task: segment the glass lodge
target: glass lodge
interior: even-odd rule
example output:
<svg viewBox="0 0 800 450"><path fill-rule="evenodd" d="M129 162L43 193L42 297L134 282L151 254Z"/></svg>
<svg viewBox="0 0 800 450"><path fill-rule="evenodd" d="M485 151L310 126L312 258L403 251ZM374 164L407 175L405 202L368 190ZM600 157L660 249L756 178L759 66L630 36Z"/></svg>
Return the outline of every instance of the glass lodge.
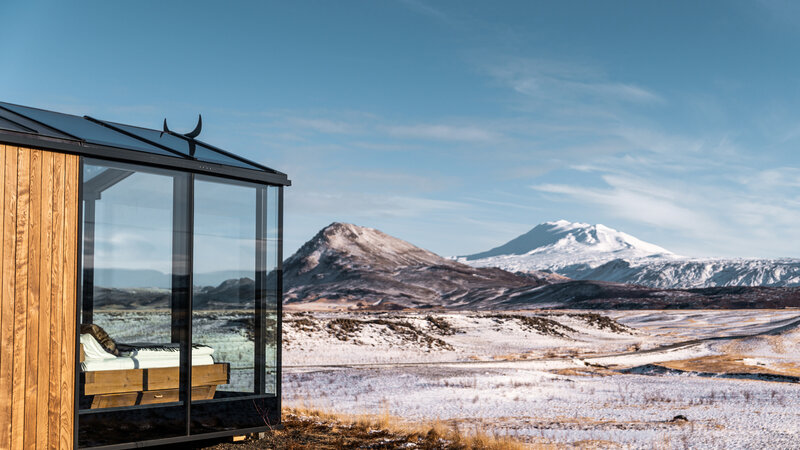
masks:
<svg viewBox="0 0 800 450"><path fill-rule="evenodd" d="M0 311L0 449L19 444L83 448L128 448L265 431L280 422L282 208L283 188L291 184L286 175L197 140L202 124L186 135L169 130L165 119L162 131L0 102L0 196L3 200L2 293Z"/></svg>

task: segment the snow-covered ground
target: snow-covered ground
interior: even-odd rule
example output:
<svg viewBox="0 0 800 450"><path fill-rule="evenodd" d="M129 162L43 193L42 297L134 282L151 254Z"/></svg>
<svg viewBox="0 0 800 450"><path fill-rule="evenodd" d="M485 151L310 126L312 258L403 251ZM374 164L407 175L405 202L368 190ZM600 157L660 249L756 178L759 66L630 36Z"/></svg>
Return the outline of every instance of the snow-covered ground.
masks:
<svg viewBox="0 0 800 450"><path fill-rule="evenodd" d="M289 313L283 319L283 397L285 405L310 406L348 413L387 413L414 422L442 421L466 432L473 430L517 436L528 441L581 446L637 448L800 448L800 310L658 311L382 312L359 313L337 312ZM232 363L232 383L219 389L252 390L253 348L249 311L196 312L193 322L196 342L213 346L215 359ZM169 341L169 316L162 311L95 312L96 319L118 342ZM680 414L689 421L671 420Z"/></svg>
<svg viewBox="0 0 800 450"><path fill-rule="evenodd" d="M388 413L408 420L422 422L440 420L468 431L478 429L491 433L516 435L531 442L646 448L800 448L800 385L792 374L800 367L800 310L772 311L611 311L601 313L617 322L603 320L583 312L457 313L322 313L292 314L285 316L283 394L286 405L311 406L349 413ZM689 420L671 420L680 414ZM772 372L787 375L769 378Z"/></svg>

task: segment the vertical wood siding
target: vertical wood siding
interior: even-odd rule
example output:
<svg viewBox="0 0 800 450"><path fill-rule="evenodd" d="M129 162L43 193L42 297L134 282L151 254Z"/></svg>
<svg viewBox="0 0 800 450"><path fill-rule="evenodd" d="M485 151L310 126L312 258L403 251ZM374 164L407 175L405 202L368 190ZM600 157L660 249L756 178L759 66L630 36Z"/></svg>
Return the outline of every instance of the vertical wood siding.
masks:
<svg viewBox="0 0 800 450"><path fill-rule="evenodd" d="M74 419L75 329L78 212L78 185L79 157L18 147L0 145L0 195L2 211L0 257L2 286L0 290L0 449L43 448L72 448Z"/></svg>

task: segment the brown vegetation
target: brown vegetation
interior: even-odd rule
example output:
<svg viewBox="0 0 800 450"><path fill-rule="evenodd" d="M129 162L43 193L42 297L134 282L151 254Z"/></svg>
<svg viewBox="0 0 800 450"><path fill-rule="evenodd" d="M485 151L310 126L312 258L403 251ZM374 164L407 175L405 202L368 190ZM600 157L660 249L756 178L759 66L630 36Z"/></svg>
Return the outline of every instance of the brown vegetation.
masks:
<svg viewBox="0 0 800 450"><path fill-rule="evenodd" d="M560 337L567 337L566 332L577 332L574 329L551 319L541 317L507 314L498 314L486 316L494 319L499 322L510 320L517 320L523 328L536 331L542 334Z"/></svg>
<svg viewBox="0 0 800 450"><path fill-rule="evenodd" d="M449 427L441 422L423 425L409 423L387 414L377 416L367 415L349 415L328 413L313 409L286 409L283 418L282 428L266 433L260 438L250 438L240 443L220 443L204 448L216 450L285 449L299 450L312 449L353 449L357 448L390 449L409 447L433 450L457 450L480 449L499 450L548 449L557 447L547 444L526 444L508 437L492 436L477 430L470 432L463 432L456 427Z"/></svg>
<svg viewBox="0 0 800 450"><path fill-rule="evenodd" d="M347 318L337 318L330 321L327 325L328 332L340 340L347 341L352 338L367 325L376 325L383 326L390 330L403 339L408 341L420 343L424 345L428 348L438 348L448 350L453 350L452 346L446 342L438 338L432 336L420 330L412 324L403 320L369 319L363 320Z"/></svg>
<svg viewBox="0 0 800 450"><path fill-rule="evenodd" d="M720 374L757 374L796 377L800 376L800 368L793 364L784 363L779 365L779 369L762 366L745 364L743 361L744 357L740 355L731 354L700 357L697 358L659 363L657 365L670 369L691 372L711 373Z"/></svg>

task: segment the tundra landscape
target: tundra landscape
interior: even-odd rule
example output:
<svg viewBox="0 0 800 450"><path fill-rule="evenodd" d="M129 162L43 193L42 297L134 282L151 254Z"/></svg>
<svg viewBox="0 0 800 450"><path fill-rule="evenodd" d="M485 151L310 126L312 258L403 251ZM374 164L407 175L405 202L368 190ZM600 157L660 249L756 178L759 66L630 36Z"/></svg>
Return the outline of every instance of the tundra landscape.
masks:
<svg viewBox="0 0 800 450"><path fill-rule="evenodd" d="M720 273L708 267L698 274L695 260L689 261L607 227L557 221L536 226L527 237L529 242L501 259L527 262L529 269L512 271L487 266L487 257L445 258L373 229L338 222L327 226L284 262L285 297L282 337L283 403L305 427L322 419L301 412L321 411L334 416L392 417L391 421L410 427L435 425L458 435L491 436L534 447L615 448L796 448L800 425L800 297L797 281L786 268L800 265L797 261L715 261L729 268ZM252 366L252 337L240 325L251 313L224 280L217 286L196 286L196 325L203 341L218 349L216 357L231 362L232 379L247 384ZM663 265L665 259L703 280L702 287L663 287L663 279L648 286L607 280L572 279L552 269L581 266L589 273L596 267ZM97 319L123 340L137 341L141 329L152 329L152 321L169 321L164 313L126 311L121 304L105 304ZM128 304L162 307L166 299L156 291L129 291L119 296ZM204 329L205 318L226 318L226 326ZM432 447L428 440L402 440L404 446ZM753 279L773 279L771 286L751 285ZM394 447L385 436L384 448ZM123 313L127 321L112 320Z"/></svg>
<svg viewBox="0 0 800 450"><path fill-rule="evenodd" d="M0 0L0 55L0 207L3 211L0 265L0 448L171 448L311 450L730 449L800 450L800 80L800 33L800 0L573 0L189 1L149 2Z"/></svg>
<svg viewBox="0 0 800 450"><path fill-rule="evenodd" d="M581 266L586 273L610 263L618 265L682 264L680 257L609 228L561 221L539 225L529 233L527 247L511 241L516 254L498 259L528 261L527 271L503 272L489 264L494 256L475 258L477 269L437 256L374 230L343 224L332 224L301 248L285 265L287 293L284 322L284 401L289 405L377 415L383 413L421 423L440 421L457 430L512 437L530 445L587 448L796 448L800 422L800 313L796 279L786 275L790 261L775 262L773 274L765 260L758 264L759 275L742 273L755 263L731 260L725 286L706 280L703 287L664 287L662 281L646 286L607 281L572 280L550 269ZM749 286L745 281L764 276L788 281L768 287ZM697 281L696 261L689 261L687 270ZM722 274L705 270L707 280L721 279Z"/></svg>

